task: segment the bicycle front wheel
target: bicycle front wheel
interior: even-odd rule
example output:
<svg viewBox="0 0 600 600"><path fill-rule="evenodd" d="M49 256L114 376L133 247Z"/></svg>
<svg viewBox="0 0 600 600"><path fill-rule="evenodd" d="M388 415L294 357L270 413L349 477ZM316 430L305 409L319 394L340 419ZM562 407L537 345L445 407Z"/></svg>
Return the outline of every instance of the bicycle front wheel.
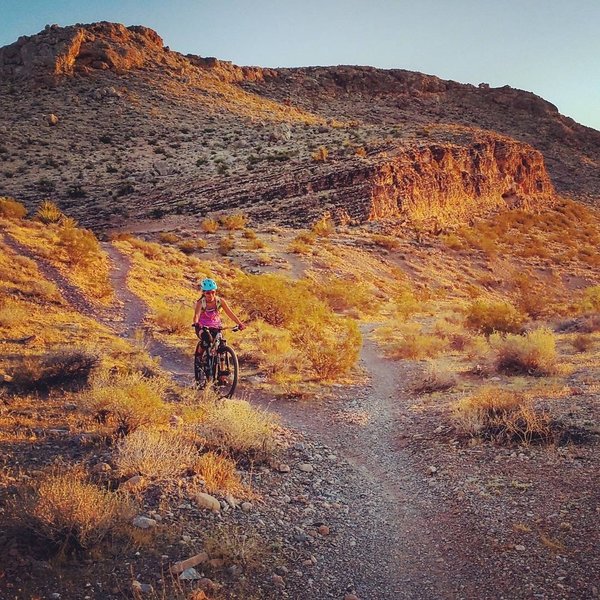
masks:
<svg viewBox="0 0 600 600"><path fill-rule="evenodd" d="M217 377L215 383L216 388L221 397L230 398L232 397L237 386L239 374L239 365L237 357L233 349L226 345L219 353L217 368Z"/></svg>

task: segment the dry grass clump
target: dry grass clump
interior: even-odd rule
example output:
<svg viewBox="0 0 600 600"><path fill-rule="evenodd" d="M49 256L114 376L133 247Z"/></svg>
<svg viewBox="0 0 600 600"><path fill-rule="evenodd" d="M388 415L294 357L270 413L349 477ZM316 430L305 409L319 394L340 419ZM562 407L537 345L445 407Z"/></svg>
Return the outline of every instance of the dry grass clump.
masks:
<svg viewBox="0 0 600 600"><path fill-rule="evenodd" d="M0 217L10 219L20 219L24 218L27 214L27 210L23 204L17 201L12 198L6 197L0 197Z"/></svg>
<svg viewBox="0 0 600 600"><path fill-rule="evenodd" d="M222 238L219 242L217 249L219 253L223 256L227 255L235 248L236 244L235 239L230 235Z"/></svg>
<svg viewBox="0 0 600 600"><path fill-rule="evenodd" d="M289 244L288 247L288 251L294 253L307 255L312 253L314 244L316 240L316 234L312 231L304 231L295 236Z"/></svg>
<svg viewBox="0 0 600 600"><path fill-rule="evenodd" d="M229 215L224 215L219 218L220 223L225 229L230 230L241 230L245 228L249 217L242 213L234 213Z"/></svg>
<svg viewBox="0 0 600 600"><path fill-rule="evenodd" d="M377 312L381 304L379 300L374 296L373 291L367 284L355 282L351 283L340 278L330 278L323 282L313 284L313 289L318 297L325 300L332 310L340 312L352 310L359 311L366 314L372 314Z"/></svg>
<svg viewBox="0 0 600 600"><path fill-rule="evenodd" d="M329 153L328 149L324 146L320 146L312 153L311 154L312 159L317 162L324 162L328 159Z"/></svg>
<svg viewBox="0 0 600 600"><path fill-rule="evenodd" d="M545 376L557 373L557 362L556 341L553 332L546 328L540 328L529 332L523 335L508 334L504 336L493 334L490 338L490 345L494 354L494 364L497 371L512 374L521 374L537 376Z"/></svg>
<svg viewBox="0 0 600 600"><path fill-rule="evenodd" d="M529 397L524 394L489 386L481 389L475 394L457 402L454 407L454 418L459 428L468 434L494 440L500 442L507 442L530 443L536 441L547 442L553 438L552 421L549 413L536 409Z"/></svg>
<svg viewBox="0 0 600 600"><path fill-rule="evenodd" d="M177 234L170 232L161 232L159 235L159 239L161 243L175 244L179 242L181 239Z"/></svg>
<svg viewBox="0 0 600 600"><path fill-rule="evenodd" d="M371 239L376 246L382 247L388 250L392 250L396 249L400 247L400 243L398 239L392 236L376 234L374 234Z"/></svg>
<svg viewBox="0 0 600 600"><path fill-rule="evenodd" d="M138 474L153 478L163 479L179 477L192 468L198 459L198 448L191 438L178 430L162 430L154 428L143 428L135 431L120 441L116 450L115 461L120 472L127 476Z"/></svg>
<svg viewBox="0 0 600 600"><path fill-rule="evenodd" d="M467 326L485 335L489 335L495 332L506 332L515 333L521 330L525 317L514 306L505 301L498 301L479 299L472 303L468 310L466 317L466 322Z"/></svg>
<svg viewBox="0 0 600 600"><path fill-rule="evenodd" d="M204 547L209 556L223 559L226 564L237 564L243 566L246 571L264 568L267 552L266 544L254 530L246 525L242 527L229 523L220 523L204 539Z"/></svg>
<svg viewBox="0 0 600 600"><path fill-rule="evenodd" d="M275 418L272 414L252 407L248 402L236 399L230 399L220 402L215 402L207 406L204 419L200 426L200 432L210 446L217 448L225 448L236 454L249 454L258 458L266 458L274 452L276 443L274 430Z"/></svg>
<svg viewBox="0 0 600 600"><path fill-rule="evenodd" d="M574 337L571 341L573 348L578 352L586 352L591 349L594 345L594 337L590 334L579 334Z"/></svg>
<svg viewBox="0 0 600 600"><path fill-rule="evenodd" d="M38 208L35 214L36 219L44 224L55 224L60 222L65 216L54 202L45 199Z"/></svg>
<svg viewBox="0 0 600 600"><path fill-rule="evenodd" d="M328 237L336 233L336 228L332 218L329 213L325 213L320 219L313 224L312 228L312 232L318 237Z"/></svg>
<svg viewBox="0 0 600 600"><path fill-rule="evenodd" d="M11 385L22 390L41 389L45 390L58 387L62 388L85 384L94 370L99 364L98 356L82 349L70 348L58 348L39 355L22 355L10 374L12 378Z"/></svg>
<svg viewBox="0 0 600 600"><path fill-rule="evenodd" d="M447 364L438 363L430 361L422 377L415 386L414 390L418 393L431 393L441 391L446 391L456 386L458 382L456 374Z"/></svg>
<svg viewBox="0 0 600 600"><path fill-rule="evenodd" d="M208 245L206 241L202 239L197 239L195 240L186 240L178 244L178 249L184 253L188 255L192 254L197 251L201 251L205 249Z"/></svg>
<svg viewBox="0 0 600 600"><path fill-rule="evenodd" d="M168 411L163 399L165 384L160 378L145 378L139 373L133 373L114 376L103 375L97 378L90 389L81 398L82 405L104 420L111 419L115 421L117 429L117 434L126 435L141 427L163 423L167 420Z"/></svg>
<svg viewBox="0 0 600 600"><path fill-rule="evenodd" d="M217 220L210 218L205 218L200 224L200 229L205 233L215 233L219 228L219 224Z"/></svg>
<svg viewBox="0 0 600 600"><path fill-rule="evenodd" d="M25 322L29 316L29 312L23 303L16 302L4 297L0 297L0 329L10 331L16 326Z"/></svg>
<svg viewBox="0 0 600 600"><path fill-rule="evenodd" d="M109 534L121 534L126 522L134 516L134 508L130 501L120 494L101 489L85 480L85 475L80 469L68 472L48 475L36 484L31 492L24 499L20 508L26 521L26 525L36 534L51 543L56 549L65 553L91 548L101 542Z"/></svg>
<svg viewBox="0 0 600 600"><path fill-rule="evenodd" d="M166 333L185 333L190 331L190 326L193 316L193 310L180 307L166 307L156 308L152 316L152 320L158 327L162 331Z"/></svg>
<svg viewBox="0 0 600 600"><path fill-rule="evenodd" d="M420 324L416 323L395 323L392 325L384 326L377 330L376 336L383 344L387 353L391 358L398 359L411 359L415 360L435 357L447 348L447 342L439 337L432 335L423 332Z"/></svg>
<svg viewBox="0 0 600 600"><path fill-rule="evenodd" d="M244 491L244 487L241 482L236 472L236 463L233 461L219 454L209 451L198 457L194 465L194 470L203 477L206 489L210 493L225 493L238 494Z"/></svg>
<svg viewBox="0 0 600 600"><path fill-rule="evenodd" d="M58 242L64 249L68 263L74 265L85 265L91 262L102 253L99 243L95 236L91 231L77 227L76 222L70 219L65 219L61 224L62 226L57 230Z"/></svg>

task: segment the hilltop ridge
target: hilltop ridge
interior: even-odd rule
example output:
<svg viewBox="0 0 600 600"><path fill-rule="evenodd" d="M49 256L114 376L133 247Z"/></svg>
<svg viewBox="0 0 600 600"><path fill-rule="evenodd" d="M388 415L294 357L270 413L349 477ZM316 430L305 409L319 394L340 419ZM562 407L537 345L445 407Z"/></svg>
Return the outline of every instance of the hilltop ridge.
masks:
<svg viewBox="0 0 600 600"><path fill-rule="evenodd" d="M390 70L353 66L286 68L241 67L221 60L177 53L164 46L160 35L145 27L102 22L61 27L54 25L0 49L0 98L5 109L0 126L5 138L0 148L0 192L33 204L49 196L85 224L103 228L117 219L171 213L201 214L242 206L254 216L296 224L326 210L357 220L425 216L432 221L448 224L501 208L508 197L511 205L540 207L552 201L555 191L595 204L600 196L600 133L561 115L554 105L531 93L504 87L475 86L399 69Z"/></svg>

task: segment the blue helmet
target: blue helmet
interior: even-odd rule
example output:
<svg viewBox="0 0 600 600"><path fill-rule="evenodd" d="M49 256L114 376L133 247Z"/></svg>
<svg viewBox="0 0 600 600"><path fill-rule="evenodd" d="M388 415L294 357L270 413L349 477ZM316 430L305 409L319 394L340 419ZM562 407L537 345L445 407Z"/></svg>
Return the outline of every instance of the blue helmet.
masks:
<svg viewBox="0 0 600 600"><path fill-rule="evenodd" d="M216 282L212 279L208 278L202 280L200 286L202 291L204 292L211 291L215 291L217 290L217 286Z"/></svg>

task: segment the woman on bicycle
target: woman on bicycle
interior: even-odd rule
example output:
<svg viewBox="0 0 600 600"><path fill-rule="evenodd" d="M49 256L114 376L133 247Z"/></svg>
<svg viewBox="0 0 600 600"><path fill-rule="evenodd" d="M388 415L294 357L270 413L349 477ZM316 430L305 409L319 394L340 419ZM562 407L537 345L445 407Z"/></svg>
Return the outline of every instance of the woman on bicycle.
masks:
<svg viewBox="0 0 600 600"><path fill-rule="evenodd" d="M195 306L193 325L202 342L199 346L199 357L202 357L205 348L208 348L214 337L222 327L220 312L221 307L227 316L237 324L240 330L244 330L245 326L229 307L225 300L217 296L217 284L213 279L207 278L201 281L200 286L202 293Z"/></svg>

